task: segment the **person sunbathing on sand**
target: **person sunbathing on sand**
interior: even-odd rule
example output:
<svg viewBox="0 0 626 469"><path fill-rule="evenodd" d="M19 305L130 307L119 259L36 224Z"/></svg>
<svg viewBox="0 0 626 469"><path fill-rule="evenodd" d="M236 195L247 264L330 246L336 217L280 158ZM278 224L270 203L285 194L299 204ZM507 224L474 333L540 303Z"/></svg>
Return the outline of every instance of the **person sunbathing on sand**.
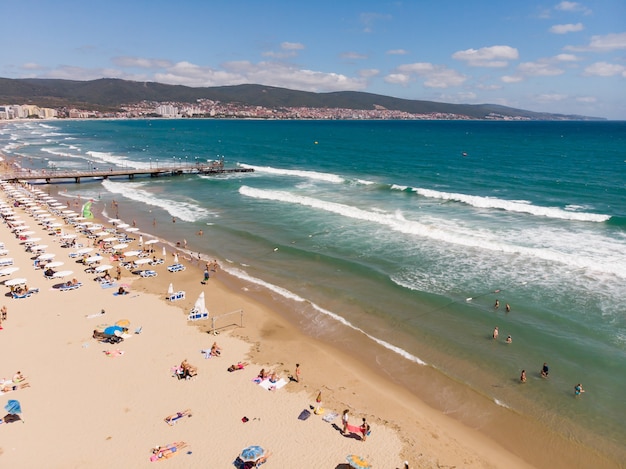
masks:
<svg viewBox="0 0 626 469"><path fill-rule="evenodd" d="M184 442L178 442L162 447L163 446L158 446L153 449L153 455L150 459L151 461L155 461L162 458L167 459L173 456L181 449L185 448L188 445Z"/></svg>
<svg viewBox="0 0 626 469"><path fill-rule="evenodd" d="M257 376L263 380L268 378L269 374L264 368L263 369L262 368Z"/></svg>
<svg viewBox="0 0 626 469"><path fill-rule="evenodd" d="M228 369L229 372L232 372L238 370L244 369L245 366L248 365L248 362L239 362L235 365L231 365Z"/></svg>
<svg viewBox="0 0 626 469"><path fill-rule="evenodd" d="M211 356L216 356L216 357L221 355L221 347L216 344L218 343L214 342L211 348L211 350L210 352Z"/></svg>
<svg viewBox="0 0 626 469"><path fill-rule="evenodd" d="M275 371L271 373L269 377L269 381L272 383L276 383L279 379L279 378L276 372Z"/></svg>

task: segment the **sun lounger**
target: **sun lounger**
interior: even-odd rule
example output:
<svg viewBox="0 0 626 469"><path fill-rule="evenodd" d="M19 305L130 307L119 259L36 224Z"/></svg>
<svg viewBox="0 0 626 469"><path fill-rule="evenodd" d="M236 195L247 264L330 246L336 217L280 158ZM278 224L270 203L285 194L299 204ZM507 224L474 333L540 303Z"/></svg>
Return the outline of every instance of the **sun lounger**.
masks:
<svg viewBox="0 0 626 469"><path fill-rule="evenodd" d="M82 282L77 282L79 283L67 285L65 284L60 287L59 288L60 291L66 291L75 290L83 286Z"/></svg>
<svg viewBox="0 0 626 469"><path fill-rule="evenodd" d="M156 271L152 270L143 270L138 274L142 277L146 278L151 277L155 277L158 275Z"/></svg>
<svg viewBox="0 0 626 469"><path fill-rule="evenodd" d="M170 301L175 301L180 300L185 298L185 291L177 291L167 296L166 299Z"/></svg>
<svg viewBox="0 0 626 469"><path fill-rule="evenodd" d="M38 288L34 288L36 289L31 289L24 293L18 294L14 292L12 294L13 299L21 299L30 297L32 294L40 292Z"/></svg>
<svg viewBox="0 0 626 469"><path fill-rule="evenodd" d="M209 315L208 311L203 312L195 308L190 311L190 312L188 316L188 320L191 321L195 321L199 320L208 319Z"/></svg>
<svg viewBox="0 0 626 469"><path fill-rule="evenodd" d="M155 266L155 265L159 265L164 263L164 259L155 259L150 262L150 265Z"/></svg>
<svg viewBox="0 0 626 469"><path fill-rule="evenodd" d="M170 272L178 272L183 271L185 270L185 266L181 264L174 264L169 266L168 265L167 270Z"/></svg>
<svg viewBox="0 0 626 469"><path fill-rule="evenodd" d="M0 267L4 267L13 265L14 261L14 259L12 258L1 258L0 261Z"/></svg>

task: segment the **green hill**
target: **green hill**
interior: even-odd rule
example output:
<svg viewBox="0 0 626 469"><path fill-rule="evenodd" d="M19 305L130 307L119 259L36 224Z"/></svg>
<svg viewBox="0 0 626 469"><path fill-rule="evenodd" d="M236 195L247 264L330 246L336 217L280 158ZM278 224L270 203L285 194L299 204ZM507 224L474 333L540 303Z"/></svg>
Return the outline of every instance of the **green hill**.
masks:
<svg viewBox="0 0 626 469"><path fill-rule="evenodd" d="M507 117L518 117L539 120L585 120L596 119L582 116L540 113L490 104L471 105L467 104L452 104L418 100L409 100L368 93L351 91L324 93L316 93L252 84L230 86L197 88L148 82L138 82L116 79L102 79L87 81L79 81L55 79L14 79L0 78L0 104L33 104L45 107L72 107L89 110L117 110L123 105L146 101L192 103L199 99L208 99L225 103L237 103L276 109L283 107L338 108L361 110L386 109L420 114L441 113L463 115L480 120L494 114Z"/></svg>

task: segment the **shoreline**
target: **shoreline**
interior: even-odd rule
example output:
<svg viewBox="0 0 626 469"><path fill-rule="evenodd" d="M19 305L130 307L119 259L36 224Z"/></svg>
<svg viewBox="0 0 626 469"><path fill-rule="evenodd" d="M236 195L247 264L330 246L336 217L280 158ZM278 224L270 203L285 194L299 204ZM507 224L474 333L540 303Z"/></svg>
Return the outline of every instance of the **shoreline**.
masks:
<svg viewBox="0 0 626 469"><path fill-rule="evenodd" d="M480 430L469 428L458 420L445 415L433 406L437 399L434 395L430 403L419 398L408 390L414 387L444 390L455 384L432 368L407 363L407 381L384 374L384 360L395 359L377 345L368 346L363 355L357 358L350 351L350 343L357 343L363 339L356 336L346 347L340 342L331 345L328 339L313 338L300 331L290 315L288 301L276 301L270 293L219 271L209 282L210 295L220 296L225 309L238 309L237 304L246 304L245 312L255 311L245 315L243 328L231 330L228 334L245 340L252 349L248 356L258 367L268 364L282 367L284 374L294 366L293 357L315 357L313 363L310 359L298 358L303 364L303 386L311 401L319 388L325 392L324 407L338 411L342 407L349 407L358 415L367 415L369 421L398 430L402 436L403 446L402 456L418 467L428 467L443 464L467 467L527 467L531 464L541 467L566 467L594 456L582 447L567 454L549 454L537 448L536 460L525 455L525 461L514 455L524 443L524 450L535 446L518 440L520 428L508 429L494 425L494 421L511 412L487 402L486 406L492 415ZM188 293L185 306L192 304L199 290L201 271L187 272L187 278L197 277L196 287L184 288ZM158 296L165 290L159 277L155 282L145 284L145 293ZM510 441L508 449L497 442L493 435ZM509 416L511 421L527 420L520 416ZM547 449L555 441L542 443ZM599 454L597 460L607 463ZM532 428L532 422L527 422L527 427Z"/></svg>

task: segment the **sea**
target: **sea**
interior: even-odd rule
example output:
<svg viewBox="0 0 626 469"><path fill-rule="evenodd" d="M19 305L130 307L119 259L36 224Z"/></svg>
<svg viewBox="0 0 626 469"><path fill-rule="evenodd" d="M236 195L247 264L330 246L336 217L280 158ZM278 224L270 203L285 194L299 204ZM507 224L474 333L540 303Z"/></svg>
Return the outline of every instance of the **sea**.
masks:
<svg viewBox="0 0 626 469"><path fill-rule="evenodd" d="M25 169L68 170L157 168L223 161L226 168L251 168L252 172L209 175L121 178L41 183L41 187L68 197L94 200L94 209L109 217L135 222L141 229L216 258L224 270L283 303L291 321L308 334L361 356L366 349L370 363L438 408L478 429L485 425L484 412L491 407L529 421L567 441L588 446L618 461L624 461L626 432L626 122L345 121L169 120L75 120L10 122L0 126L0 152ZM586 392L575 398L574 385L581 382ZM539 375L544 362L550 367L547 380ZM468 405L466 399L487 401L487 405ZM520 383L520 371L526 370L527 383Z"/></svg>

